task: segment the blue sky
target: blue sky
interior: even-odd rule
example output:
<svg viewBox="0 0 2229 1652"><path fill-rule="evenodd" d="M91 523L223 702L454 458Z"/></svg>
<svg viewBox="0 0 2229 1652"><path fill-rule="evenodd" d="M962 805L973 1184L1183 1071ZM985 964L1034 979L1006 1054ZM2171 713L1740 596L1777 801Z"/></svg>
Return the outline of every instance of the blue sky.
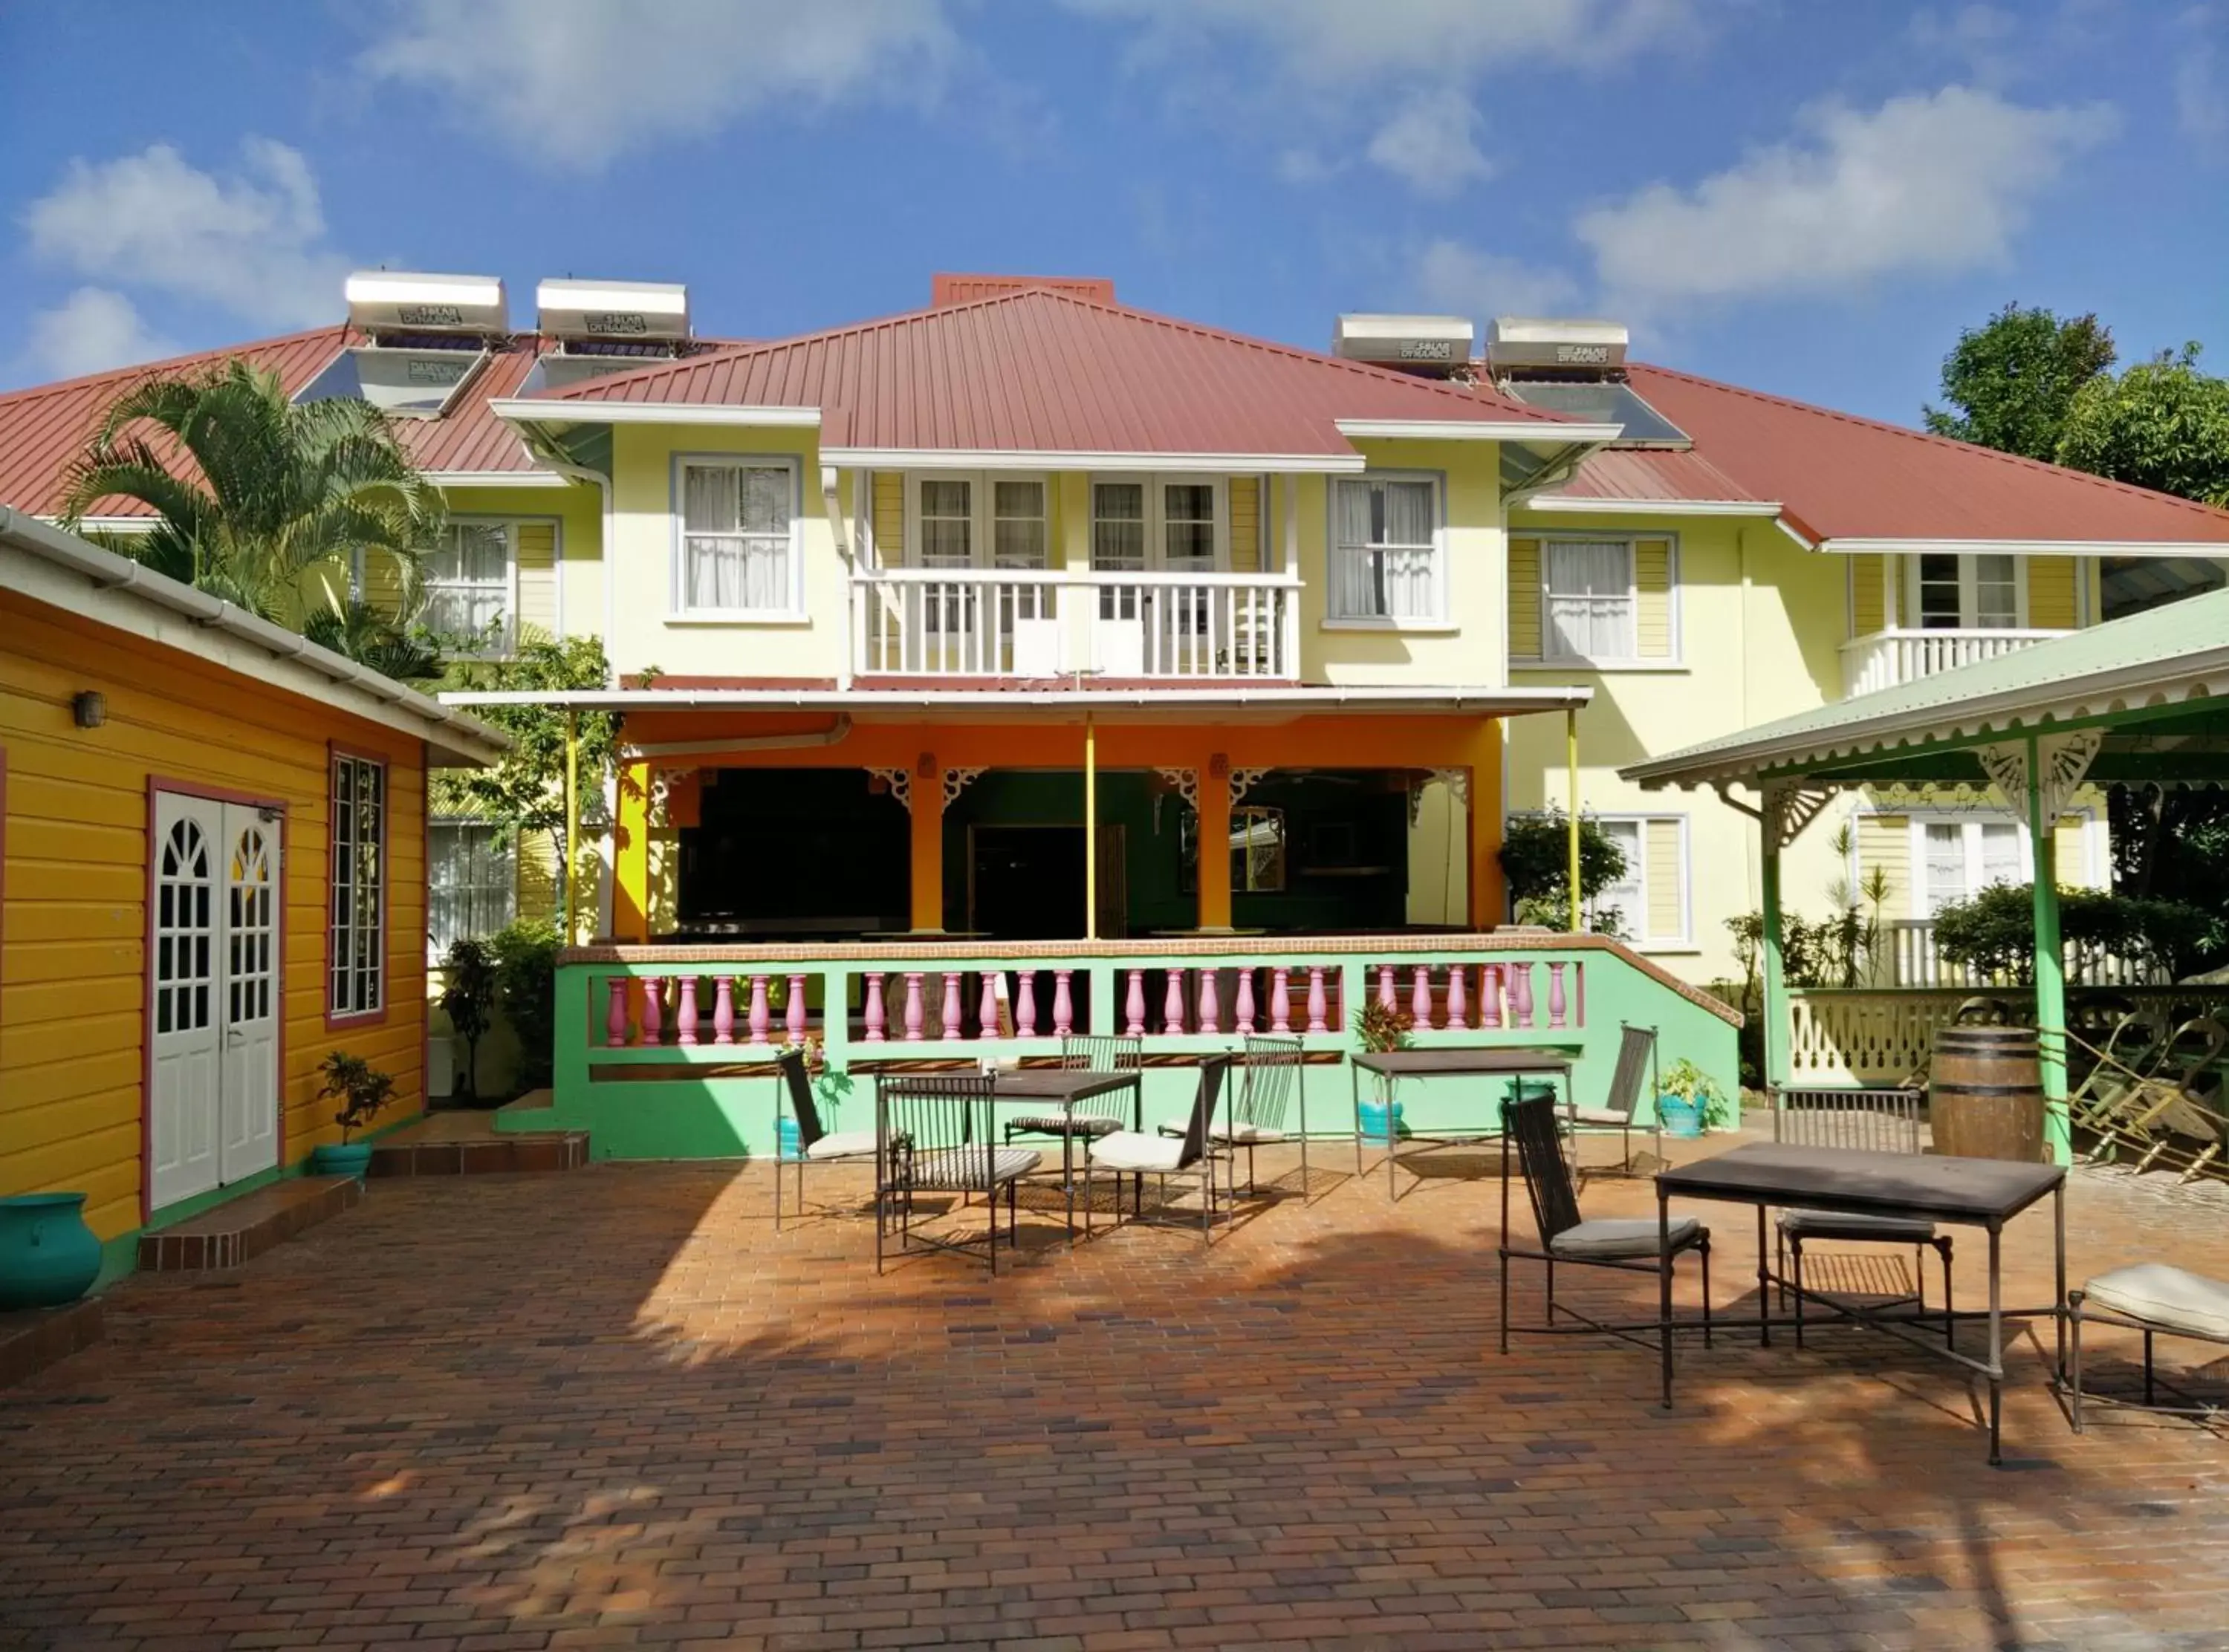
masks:
<svg viewBox="0 0 2229 1652"><path fill-rule="evenodd" d="M1320 348L1341 309L1610 314L1629 321L1645 357L1876 416L1914 421L1957 330L2007 299L2100 313L2129 356L2199 337L2229 359L2229 4L2028 0L2016 7L1763 0L404 0L217 5L17 0L0 10L0 208L7 221L0 386L337 320L341 274L363 264L502 274L523 322L544 275L687 281L702 333L765 337L918 306L938 268L1110 275L1128 303Z"/></svg>

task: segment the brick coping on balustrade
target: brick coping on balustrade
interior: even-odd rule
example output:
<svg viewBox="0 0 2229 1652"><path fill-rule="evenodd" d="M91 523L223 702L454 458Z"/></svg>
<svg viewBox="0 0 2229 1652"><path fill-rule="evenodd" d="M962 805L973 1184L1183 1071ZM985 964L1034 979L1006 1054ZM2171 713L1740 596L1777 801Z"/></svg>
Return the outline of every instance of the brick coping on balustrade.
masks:
<svg viewBox="0 0 2229 1652"><path fill-rule="evenodd" d="M1139 940L982 942L955 936L944 940L843 943L690 944L601 943L560 950L558 964L716 965L944 963L957 956L971 961L1008 962L1079 957L1153 964L1174 958L1286 957L1297 951L1320 955L1383 957L1485 951L1596 951L1610 953L1692 1003L1738 1028L1744 1021L1742 1013L1608 936L1512 930L1491 933L1447 933L1426 937L1190 935Z"/></svg>

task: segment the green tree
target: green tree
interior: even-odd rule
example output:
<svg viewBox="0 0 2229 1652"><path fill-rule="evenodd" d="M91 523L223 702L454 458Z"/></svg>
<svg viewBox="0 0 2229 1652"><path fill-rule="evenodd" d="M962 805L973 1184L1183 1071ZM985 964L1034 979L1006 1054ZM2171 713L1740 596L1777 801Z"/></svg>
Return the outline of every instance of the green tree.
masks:
<svg viewBox="0 0 2229 1652"><path fill-rule="evenodd" d="M2229 381L2207 373L2199 365L2200 346L2193 341L2178 354L2164 353L2129 367L2117 378L2103 376L2084 386L2072 400L2055 456L2059 463L2100 476L2213 504L2229 504Z"/></svg>
<svg viewBox="0 0 2229 1652"><path fill-rule="evenodd" d="M2062 320L2049 310L2008 304L1981 327L1966 329L1942 365L1942 395L1949 408L1925 407L1925 426L1932 432L2040 460L2057 459L2060 438L2078 394L2108 375L2117 358L2112 337L2092 313Z"/></svg>
<svg viewBox="0 0 2229 1652"><path fill-rule="evenodd" d="M306 587L321 573L329 590L346 593L360 571L390 564L405 592L416 588L422 556L434 543L446 516L440 494L417 471L384 414L360 399L290 401L275 375L234 359L196 375L147 378L131 386L113 401L67 477L61 512L65 526L76 529L100 501L125 497L145 505L154 515L151 531L112 537L111 547L171 577L281 624L301 624ZM376 630L343 624L332 636L385 644Z"/></svg>
<svg viewBox="0 0 2229 1652"><path fill-rule="evenodd" d="M1518 921L1561 929L1569 922L1569 816L1553 808L1544 813L1512 818L1507 823L1499 855ZM1580 890L1582 900L1592 912L1591 924L1596 932L1619 936L1625 913L1593 907L1597 896L1626 876L1625 853L1593 817L1583 815L1580 820Z"/></svg>

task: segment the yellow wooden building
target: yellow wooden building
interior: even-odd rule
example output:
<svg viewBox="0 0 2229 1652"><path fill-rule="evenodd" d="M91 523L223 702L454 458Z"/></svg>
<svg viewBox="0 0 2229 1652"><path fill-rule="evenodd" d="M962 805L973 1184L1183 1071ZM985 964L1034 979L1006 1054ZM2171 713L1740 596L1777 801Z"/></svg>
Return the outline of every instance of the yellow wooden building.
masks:
<svg viewBox="0 0 2229 1652"><path fill-rule="evenodd" d="M138 1234L299 1169L314 1145L337 1139L315 1071L331 1051L345 1048L395 1077L402 1097L382 1128L422 1111L425 1067L426 772L430 765L482 765L499 754L504 737L472 719L228 605L0 505L0 1193L85 1191L87 1218L121 1267Z"/></svg>

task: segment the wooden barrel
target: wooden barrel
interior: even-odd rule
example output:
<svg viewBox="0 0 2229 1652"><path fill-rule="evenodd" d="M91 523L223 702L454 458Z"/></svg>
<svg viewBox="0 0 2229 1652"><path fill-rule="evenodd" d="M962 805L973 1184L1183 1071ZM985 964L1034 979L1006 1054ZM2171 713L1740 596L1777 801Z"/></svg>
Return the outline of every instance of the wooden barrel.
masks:
<svg viewBox="0 0 2229 1652"><path fill-rule="evenodd" d="M1954 1024L1937 1029L1930 1079L1930 1124L1934 1150L1942 1155L2036 1162L2044 1159L2045 1109L2040 1069L2038 1034L2033 1028Z"/></svg>

